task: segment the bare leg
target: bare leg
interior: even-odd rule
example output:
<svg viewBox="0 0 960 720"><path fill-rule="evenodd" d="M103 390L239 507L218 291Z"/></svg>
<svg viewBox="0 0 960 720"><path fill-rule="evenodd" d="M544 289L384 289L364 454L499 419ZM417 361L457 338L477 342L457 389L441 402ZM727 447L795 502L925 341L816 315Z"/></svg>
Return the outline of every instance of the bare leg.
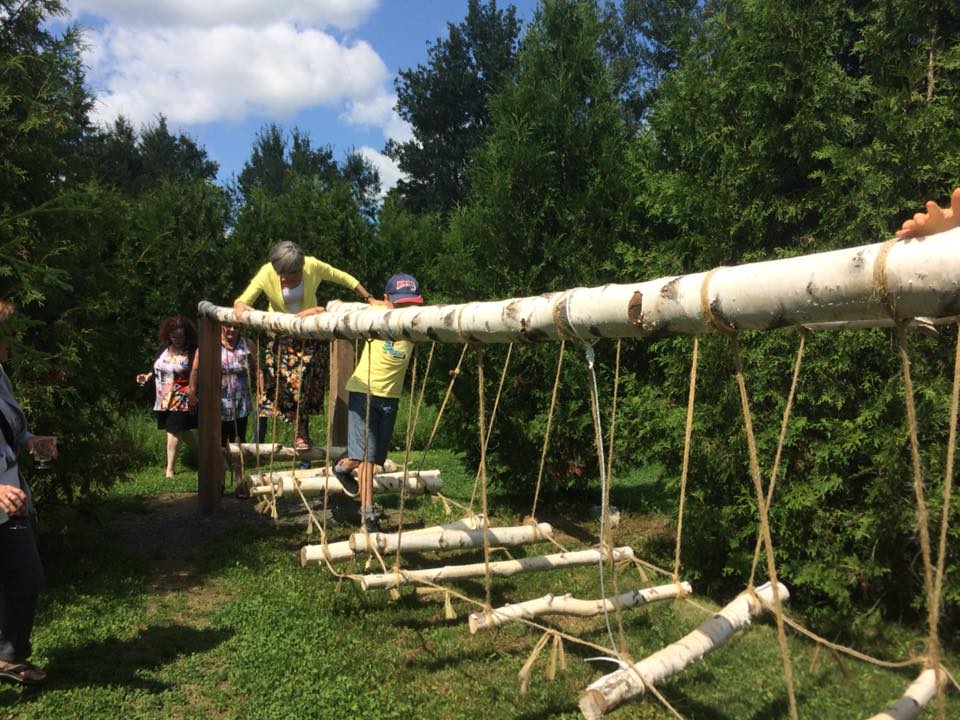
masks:
<svg viewBox="0 0 960 720"><path fill-rule="evenodd" d="M174 477L176 457L179 444L179 440L176 434L167 431L166 456L167 462L166 466L165 477Z"/></svg>

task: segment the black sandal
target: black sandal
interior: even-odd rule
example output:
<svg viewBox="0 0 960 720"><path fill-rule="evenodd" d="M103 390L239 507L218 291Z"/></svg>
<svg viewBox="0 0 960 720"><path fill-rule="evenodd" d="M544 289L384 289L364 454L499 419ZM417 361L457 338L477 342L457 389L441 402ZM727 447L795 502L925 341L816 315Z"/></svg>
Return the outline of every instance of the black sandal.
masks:
<svg viewBox="0 0 960 720"><path fill-rule="evenodd" d="M0 679L5 680L27 686L36 686L41 685L47 680L47 673L41 668L28 662L21 662L4 667L0 667ZM39 673L41 677L30 677L27 673Z"/></svg>

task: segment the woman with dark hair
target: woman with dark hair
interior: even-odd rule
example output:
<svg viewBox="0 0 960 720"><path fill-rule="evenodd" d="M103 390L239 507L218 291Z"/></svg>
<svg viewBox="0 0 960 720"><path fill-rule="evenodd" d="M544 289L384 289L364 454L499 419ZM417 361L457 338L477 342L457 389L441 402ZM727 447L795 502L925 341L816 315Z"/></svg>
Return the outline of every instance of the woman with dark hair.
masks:
<svg viewBox="0 0 960 720"><path fill-rule="evenodd" d="M194 353L197 346L197 332L194 323L181 314L164 318L159 327L157 337L162 349L155 360L152 372L137 374L136 381L142 385L154 377L156 390L154 409L158 429L167 431L166 459L166 477L173 477L177 452L181 442L185 442L192 448L196 449L196 439L192 431L197 427L197 418L190 400L189 386Z"/></svg>
<svg viewBox="0 0 960 720"><path fill-rule="evenodd" d="M264 365L264 396L261 408L261 416L282 416L287 422L297 422L295 445L300 450L309 449L308 416L323 413L323 397L326 380L325 345L319 341L271 337L266 349ZM306 256L299 244L289 241L275 243L269 254L269 262L263 265L234 304L237 320L241 319L261 294L267 295L269 311L295 314L300 318L324 312L325 308L318 303L317 292L321 282L334 283L353 290L365 301L373 305L382 305L351 275L313 257Z"/></svg>
<svg viewBox="0 0 960 720"><path fill-rule="evenodd" d="M21 449L45 458L55 458L57 454L56 437L38 436L29 432L25 415L14 397L10 381L0 364L0 486L0 678L25 685L38 685L46 680L47 672L28 661L31 651L31 637L39 592L44 582L44 575L31 525L32 504L29 488L19 473L17 453ZM8 301L0 299L0 363L5 363L8 358L11 333L2 331L2 326L14 312L14 305Z"/></svg>

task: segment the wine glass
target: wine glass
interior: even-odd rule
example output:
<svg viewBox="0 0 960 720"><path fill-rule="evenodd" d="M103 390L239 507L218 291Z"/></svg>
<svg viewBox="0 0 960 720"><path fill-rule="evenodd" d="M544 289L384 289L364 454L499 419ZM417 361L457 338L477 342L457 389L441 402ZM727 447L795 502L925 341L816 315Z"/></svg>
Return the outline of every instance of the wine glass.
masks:
<svg viewBox="0 0 960 720"><path fill-rule="evenodd" d="M46 472L52 469L53 465L53 458L48 454L38 450L33 453L35 464L34 466L37 471L42 472Z"/></svg>

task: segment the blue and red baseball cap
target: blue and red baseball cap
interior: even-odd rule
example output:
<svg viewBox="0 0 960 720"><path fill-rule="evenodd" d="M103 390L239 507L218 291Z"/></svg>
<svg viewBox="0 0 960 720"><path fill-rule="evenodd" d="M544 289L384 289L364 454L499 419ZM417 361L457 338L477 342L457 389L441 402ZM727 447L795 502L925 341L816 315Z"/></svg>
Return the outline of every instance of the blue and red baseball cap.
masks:
<svg viewBox="0 0 960 720"><path fill-rule="evenodd" d="M422 304L423 300L420 293L420 287L416 278L408 274L395 274L387 281L385 291L389 299L394 305L405 304Z"/></svg>

